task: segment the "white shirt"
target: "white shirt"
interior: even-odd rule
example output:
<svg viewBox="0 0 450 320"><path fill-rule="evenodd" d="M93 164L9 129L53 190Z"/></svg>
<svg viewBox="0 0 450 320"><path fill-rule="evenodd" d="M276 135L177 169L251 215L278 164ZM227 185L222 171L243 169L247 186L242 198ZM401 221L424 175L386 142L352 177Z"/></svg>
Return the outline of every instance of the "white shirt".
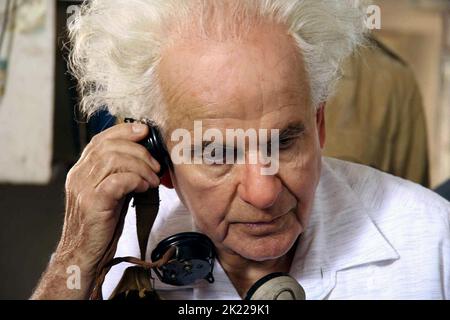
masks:
<svg viewBox="0 0 450 320"><path fill-rule="evenodd" d="M323 157L322 173L315 197L309 225L301 237L289 272L305 289L307 299L450 299L450 203L431 191L413 183L365 166ZM147 259L158 242L167 237L176 233L194 230L191 216L172 189L160 188L161 207L149 240ZM181 288L163 284L157 280L155 286L163 299L241 299L217 260L214 267L214 283L210 284L205 281L194 286ZM122 236L119 242L116 256L140 256L136 233L134 208L130 207ZM107 276L103 289L104 297L108 297L118 282L127 264L123 264L113 268Z"/></svg>

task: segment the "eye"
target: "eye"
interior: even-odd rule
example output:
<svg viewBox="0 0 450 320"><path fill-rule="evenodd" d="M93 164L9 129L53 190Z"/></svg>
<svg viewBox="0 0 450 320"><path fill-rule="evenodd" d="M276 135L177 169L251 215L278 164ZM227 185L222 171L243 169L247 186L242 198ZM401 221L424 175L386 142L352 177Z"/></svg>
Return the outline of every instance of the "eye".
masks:
<svg viewBox="0 0 450 320"><path fill-rule="evenodd" d="M278 151L281 151L289 149L295 142L296 138L280 138L279 140L278 147ZM273 145L270 141L267 145L267 156L272 156L273 149Z"/></svg>
<svg viewBox="0 0 450 320"><path fill-rule="evenodd" d="M227 160L227 152L233 151L231 150L230 150L226 147L225 146L221 148L219 147L215 147L208 152L205 152L205 149L203 155L203 159L205 164L211 166L216 166L225 165Z"/></svg>
<svg viewBox="0 0 450 320"><path fill-rule="evenodd" d="M279 142L280 149L288 148L289 147L294 143L296 139L294 138L283 138L285 139L280 139L280 144Z"/></svg>

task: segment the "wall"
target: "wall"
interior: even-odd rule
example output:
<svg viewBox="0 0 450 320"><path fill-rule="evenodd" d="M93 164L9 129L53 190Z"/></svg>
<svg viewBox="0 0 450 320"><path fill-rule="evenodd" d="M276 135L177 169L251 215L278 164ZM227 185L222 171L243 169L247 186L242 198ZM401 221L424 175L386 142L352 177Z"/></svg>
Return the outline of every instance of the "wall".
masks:
<svg viewBox="0 0 450 320"><path fill-rule="evenodd" d="M19 8L17 19L19 29L15 30L5 95L0 102L0 182L25 183L33 183L42 184L48 182L51 176L52 142L52 135L54 86L55 18L54 20L55 2L51 0L35 0L22 2L24 7ZM42 9L44 16L39 17L33 16L37 14ZM0 7L4 6L2 1Z"/></svg>

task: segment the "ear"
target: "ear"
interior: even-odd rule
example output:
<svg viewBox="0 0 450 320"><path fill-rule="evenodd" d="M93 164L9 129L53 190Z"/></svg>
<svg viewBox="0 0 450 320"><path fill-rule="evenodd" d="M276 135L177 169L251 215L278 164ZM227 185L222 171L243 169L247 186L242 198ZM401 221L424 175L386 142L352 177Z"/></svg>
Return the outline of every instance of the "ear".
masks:
<svg viewBox="0 0 450 320"><path fill-rule="evenodd" d="M170 170L167 170L160 179L161 183L161 184L170 189L172 189L174 188L171 177Z"/></svg>
<svg viewBox="0 0 450 320"><path fill-rule="evenodd" d="M320 145L321 149L323 149L325 144L326 138L325 117L325 111L326 103L324 102L325 103L321 103L317 111L316 112L316 122L319 138Z"/></svg>

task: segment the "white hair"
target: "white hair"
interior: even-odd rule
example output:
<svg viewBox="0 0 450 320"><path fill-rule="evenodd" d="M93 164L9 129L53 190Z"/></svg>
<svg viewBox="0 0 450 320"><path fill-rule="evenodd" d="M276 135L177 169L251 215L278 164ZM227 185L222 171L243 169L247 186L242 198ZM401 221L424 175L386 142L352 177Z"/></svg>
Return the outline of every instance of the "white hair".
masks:
<svg viewBox="0 0 450 320"><path fill-rule="evenodd" d="M81 9L69 27L71 50L69 62L72 73L78 80L81 97L80 106L82 111L89 116L101 109L106 109L112 114L119 117L131 117L136 119L149 118L160 124L166 121L165 102L161 90L157 72L162 50L168 46L173 39L174 30L186 38L188 30L183 28L189 24L199 26L205 36L211 34L222 37L238 37L258 21L259 23L270 22L284 25L300 50L309 78L312 104L317 107L326 100L338 78L340 63L364 40L363 11L351 1L335 0L126 0L91 0L84 3Z"/></svg>

